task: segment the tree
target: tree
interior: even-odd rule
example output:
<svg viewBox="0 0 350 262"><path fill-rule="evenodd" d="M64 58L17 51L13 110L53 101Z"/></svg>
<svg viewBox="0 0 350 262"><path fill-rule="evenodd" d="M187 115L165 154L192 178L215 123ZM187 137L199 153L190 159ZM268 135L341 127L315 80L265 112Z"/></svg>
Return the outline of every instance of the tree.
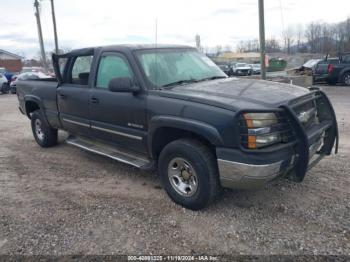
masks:
<svg viewBox="0 0 350 262"><path fill-rule="evenodd" d="M222 51L222 46L221 45L217 45L215 49L216 51L215 52L218 57L221 53Z"/></svg>
<svg viewBox="0 0 350 262"><path fill-rule="evenodd" d="M292 53L291 47L294 43L295 39L295 31L293 27L291 26L290 26L283 32L283 36L285 49L289 55L290 54Z"/></svg>
<svg viewBox="0 0 350 262"><path fill-rule="evenodd" d="M274 38L270 38L272 39L268 39L265 41L266 51L267 53L280 52L281 50L281 48L279 42Z"/></svg>

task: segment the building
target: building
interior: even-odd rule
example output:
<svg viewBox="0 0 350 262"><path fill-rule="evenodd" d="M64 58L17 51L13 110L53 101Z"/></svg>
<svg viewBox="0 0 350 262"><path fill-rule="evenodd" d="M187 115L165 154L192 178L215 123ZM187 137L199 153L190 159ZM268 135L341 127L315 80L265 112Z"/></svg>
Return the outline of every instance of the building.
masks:
<svg viewBox="0 0 350 262"><path fill-rule="evenodd" d="M23 57L20 56L4 50L0 49L0 69L1 67L5 68L6 71L13 72L19 72L21 71L23 66L22 61Z"/></svg>
<svg viewBox="0 0 350 262"><path fill-rule="evenodd" d="M255 63L260 61L260 53L248 52L250 53L241 53L227 52L223 52L225 53L221 53L218 57L215 58L216 61L221 62L242 62Z"/></svg>

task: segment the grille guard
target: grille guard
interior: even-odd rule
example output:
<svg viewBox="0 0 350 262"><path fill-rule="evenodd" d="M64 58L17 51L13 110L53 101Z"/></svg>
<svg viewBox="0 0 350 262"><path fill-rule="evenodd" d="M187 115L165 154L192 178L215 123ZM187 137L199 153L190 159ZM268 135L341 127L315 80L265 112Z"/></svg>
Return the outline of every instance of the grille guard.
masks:
<svg viewBox="0 0 350 262"><path fill-rule="evenodd" d="M339 136L338 127L334 109L328 97L323 91L317 90L291 101L287 104L279 106L280 108L285 110L292 124L297 140L297 153L298 157L293 170L289 175L289 179L298 182L303 181L307 171L317 164L325 155L330 155L335 144L335 154L338 154ZM317 110L322 112L322 121L331 121L331 124L325 131L327 135L324 139L322 148L317 152L320 156L311 163L309 163L309 141L307 133L301 122L299 120L293 109L310 101L315 101L316 103Z"/></svg>

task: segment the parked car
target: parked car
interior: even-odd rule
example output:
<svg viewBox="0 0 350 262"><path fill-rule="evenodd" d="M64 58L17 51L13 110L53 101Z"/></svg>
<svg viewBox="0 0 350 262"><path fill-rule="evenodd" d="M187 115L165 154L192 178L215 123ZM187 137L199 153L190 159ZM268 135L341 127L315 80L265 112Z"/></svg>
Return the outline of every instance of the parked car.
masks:
<svg viewBox="0 0 350 262"><path fill-rule="evenodd" d="M23 67L20 73L35 72L40 72L44 73L45 72L44 68L40 67Z"/></svg>
<svg viewBox="0 0 350 262"><path fill-rule="evenodd" d="M350 53L342 55L338 58L327 58L319 62L315 68L313 75L314 82L326 82L330 85L334 85L338 83L342 83L344 85L350 86Z"/></svg>
<svg viewBox="0 0 350 262"><path fill-rule="evenodd" d="M4 74L2 73L0 73L0 92L1 94L5 94L8 93L9 89L9 86L8 81Z"/></svg>
<svg viewBox="0 0 350 262"><path fill-rule="evenodd" d="M252 74L256 75L261 74L261 64L250 64L250 66L252 69Z"/></svg>
<svg viewBox="0 0 350 262"><path fill-rule="evenodd" d="M301 183L308 169L314 166L323 157L331 154L334 145L337 153L338 141L338 131L336 118L331 102L323 92L286 84L250 79L229 78L209 59L195 48L183 46L119 45L76 50L63 55L53 55L53 63L57 79L20 81L16 87L20 111L29 117L35 141L42 147L50 147L57 144L57 130L63 129L69 132L68 144L126 163L144 170L158 170L163 187L172 200L187 208L197 210L205 207L217 196L221 188L253 188L261 186L274 179L284 177ZM66 60L65 69L60 71L61 60Z"/></svg>
<svg viewBox="0 0 350 262"><path fill-rule="evenodd" d="M25 72L27 73L22 73L18 75L13 76L10 85L10 92L13 94L17 93L16 92L16 87L18 83L22 81L29 80L44 79L51 78L51 76L45 74L40 72Z"/></svg>
<svg viewBox="0 0 350 262"><path fill-rule="evenodd" d="M236 63L236 64L232 66L232 74L234 75L241 76L245 76L252 75L253 71L251 67L248 64L244 63Z"/></svg>
<svg viewBox="0 0 350 262"><path fill-rule="evenodd" d="M230 65L225 63L226 64L217 64L220 69L227 75L230 76L231 74L231 69Z"/></svg>

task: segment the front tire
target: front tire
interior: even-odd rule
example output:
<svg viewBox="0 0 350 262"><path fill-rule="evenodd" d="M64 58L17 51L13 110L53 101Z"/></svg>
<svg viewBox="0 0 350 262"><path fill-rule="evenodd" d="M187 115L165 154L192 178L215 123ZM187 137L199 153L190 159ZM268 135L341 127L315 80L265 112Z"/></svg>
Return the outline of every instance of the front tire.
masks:
<svg viewBox="0 0 350 262"><path fill-rule="evenodd" d="M167 193L174 202L192 210L198 210L203 208L213 201L220 191L220 185L216 160L214 155L208 147L196 140L190 139L179 139L168 144L161 152L158 162L160 177L163 186Z"/></svg>
<svg viewBox="0 0 350 262"><path fill-rule="evenodd" d="M57 129L54 129L49 126L43 116L40 110L37 110L32 113L31 118L31 128L32 126L33 135L36 141L40 146L45 148L47 147L51 147L57 144L58 133Z"/></svg>

